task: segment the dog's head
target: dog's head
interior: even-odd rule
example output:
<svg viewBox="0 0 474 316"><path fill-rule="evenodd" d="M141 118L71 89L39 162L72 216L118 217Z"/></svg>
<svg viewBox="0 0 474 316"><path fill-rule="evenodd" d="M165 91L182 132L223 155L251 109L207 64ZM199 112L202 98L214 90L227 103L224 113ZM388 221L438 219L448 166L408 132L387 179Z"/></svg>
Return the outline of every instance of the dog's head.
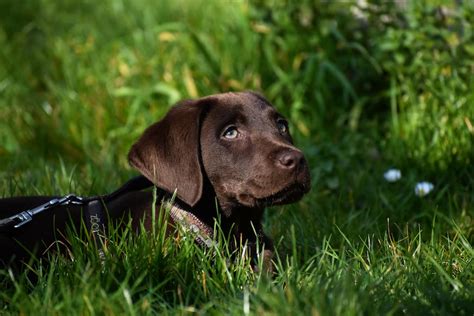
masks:
<svg viewBox="0 0 474 316"><path fill-rule="evenodd" d="M287 122L265 98L252 92L219 94L195 100L184 101L173 107L162 120L149 127L129 151L129 162L157 186L169 192L177 191L177 197L192 207L199 201L203 193L203 184L206 176L212 186L220 203L253 207L291 203L301 198L310 189L310 178L307 164L302 152L293 145Z"/></svg>

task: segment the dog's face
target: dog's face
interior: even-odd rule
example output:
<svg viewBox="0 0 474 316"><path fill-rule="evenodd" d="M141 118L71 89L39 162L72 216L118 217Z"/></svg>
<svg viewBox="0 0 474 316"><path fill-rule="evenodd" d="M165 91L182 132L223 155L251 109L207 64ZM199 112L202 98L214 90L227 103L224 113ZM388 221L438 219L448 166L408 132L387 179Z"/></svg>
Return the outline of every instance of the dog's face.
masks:
<svg viewBox="0 0 474 316"><path fill-rule="evenodd" d="M264 97L251 93L231 93L216 96L216 101L202 121L200 134L202 162L205 171L220 201L250 207L289 203L300 199L304 193L308 192L310 185L310 178L306 161L301 151L293 146L287 122Z"/></svg>
<svg viewBox="0 0 474 316"><path fill-rule="evenodd" d="M148 128L129 153L129 162L160 188L172 193L177 188L177 194L180 199L192 206L198 202L202 195L204 178L208 178L220 203L253 207L290 203L299 199L310 189L310 178L307 164L301 151L293 146L287 122L264 98L256 94L247 92L220 94L181 103L171 109L164 119Z"/></svg>

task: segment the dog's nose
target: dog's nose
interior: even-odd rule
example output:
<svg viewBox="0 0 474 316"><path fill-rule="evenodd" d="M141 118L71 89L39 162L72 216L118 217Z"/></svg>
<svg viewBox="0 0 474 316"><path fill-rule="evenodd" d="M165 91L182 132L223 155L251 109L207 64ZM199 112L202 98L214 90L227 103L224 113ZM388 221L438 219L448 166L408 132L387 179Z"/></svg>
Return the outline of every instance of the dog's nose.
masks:
<svg viewBox="0 0 474 316"><path fill-rule="evenodd" d="M280 153L277 157L277 163L278 167L285 169L294 169L300 164L303 162L304 158L302 153L298 151L292 150L288 150Z"/></svg>

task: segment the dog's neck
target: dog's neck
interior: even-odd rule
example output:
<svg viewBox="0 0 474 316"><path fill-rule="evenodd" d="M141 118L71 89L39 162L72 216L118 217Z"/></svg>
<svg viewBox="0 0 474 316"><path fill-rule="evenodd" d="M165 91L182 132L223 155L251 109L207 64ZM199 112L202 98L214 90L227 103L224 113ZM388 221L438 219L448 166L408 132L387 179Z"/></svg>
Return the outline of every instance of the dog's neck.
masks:
<svg viewBox="0 0 474 316"><path fill-rule="evenodd" d="M216 194L212 185L207 178L204 181L203 194L198 202L192 207L179 200L175 200L174 206L181 210L179 212L181 217L187 218L188 226L195 224L196 227L207 227L201 230L207 232L204 234L208 234L209 230L212 232L217 219L225 236L234 236L238 239L243 238L248 241L253 242L264 235L261 223L264 211L264 207L247 207L235 202L219 196ZM210 233L211 239L213 234Z"/></svg>
<svg viewBox="0 0 474 316"><path fill-rule="evenodd" d="M218 217L221 228L226 236L230 234L236 235L241 235L250 241L254 241L257 235L261 234L262 228L261 224L264 208L254 207L248 207L237 204L233 202L228 202L215 196L214 194L208 194L207 196L203 196L199 202L193 207L188 210L201 221L210 227L214 227L214 223Z"/></svg>

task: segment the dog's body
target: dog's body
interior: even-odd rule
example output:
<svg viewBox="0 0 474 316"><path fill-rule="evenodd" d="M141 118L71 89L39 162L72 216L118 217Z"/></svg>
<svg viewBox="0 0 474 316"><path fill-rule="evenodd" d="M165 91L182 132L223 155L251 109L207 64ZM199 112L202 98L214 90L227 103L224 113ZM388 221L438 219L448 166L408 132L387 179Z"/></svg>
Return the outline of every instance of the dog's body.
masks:
<svg viewBox="0 0 474 316"><path fill-rule="evenodd" d="M214 219L219 213L223 232L248 243L250 248L258 242L264 246L267 260L271 258L272 242L263 232L261 221L265 206L290 203L300 199L310 188L310 178L307 164L302 153L293 146L287 123L264 98L253 92L219 94L195 100L185 101L173 107L162 120L149 127L128 153L130 164L141 172L156 187L162 196L169 196L176 190L176 201L181 213L171 219L176 223L183 216L191 218L191 224L209 228L214 227ZM78 204L49 210L11 235L0 235L0 260L7 262L13 257L21 259L28 257L33 249L39 254L44 253L48 246L64 236L67 224L79 227L82 219L82 207ZM146 229L151 229L153 198L152 191L130 191L106 203L107 217L116 222L131 213L135 228L142 220ZM4 211L17 212L31 208L48 201L51 197L8 198L0 203L0 218L13 215Z"/></svg>

